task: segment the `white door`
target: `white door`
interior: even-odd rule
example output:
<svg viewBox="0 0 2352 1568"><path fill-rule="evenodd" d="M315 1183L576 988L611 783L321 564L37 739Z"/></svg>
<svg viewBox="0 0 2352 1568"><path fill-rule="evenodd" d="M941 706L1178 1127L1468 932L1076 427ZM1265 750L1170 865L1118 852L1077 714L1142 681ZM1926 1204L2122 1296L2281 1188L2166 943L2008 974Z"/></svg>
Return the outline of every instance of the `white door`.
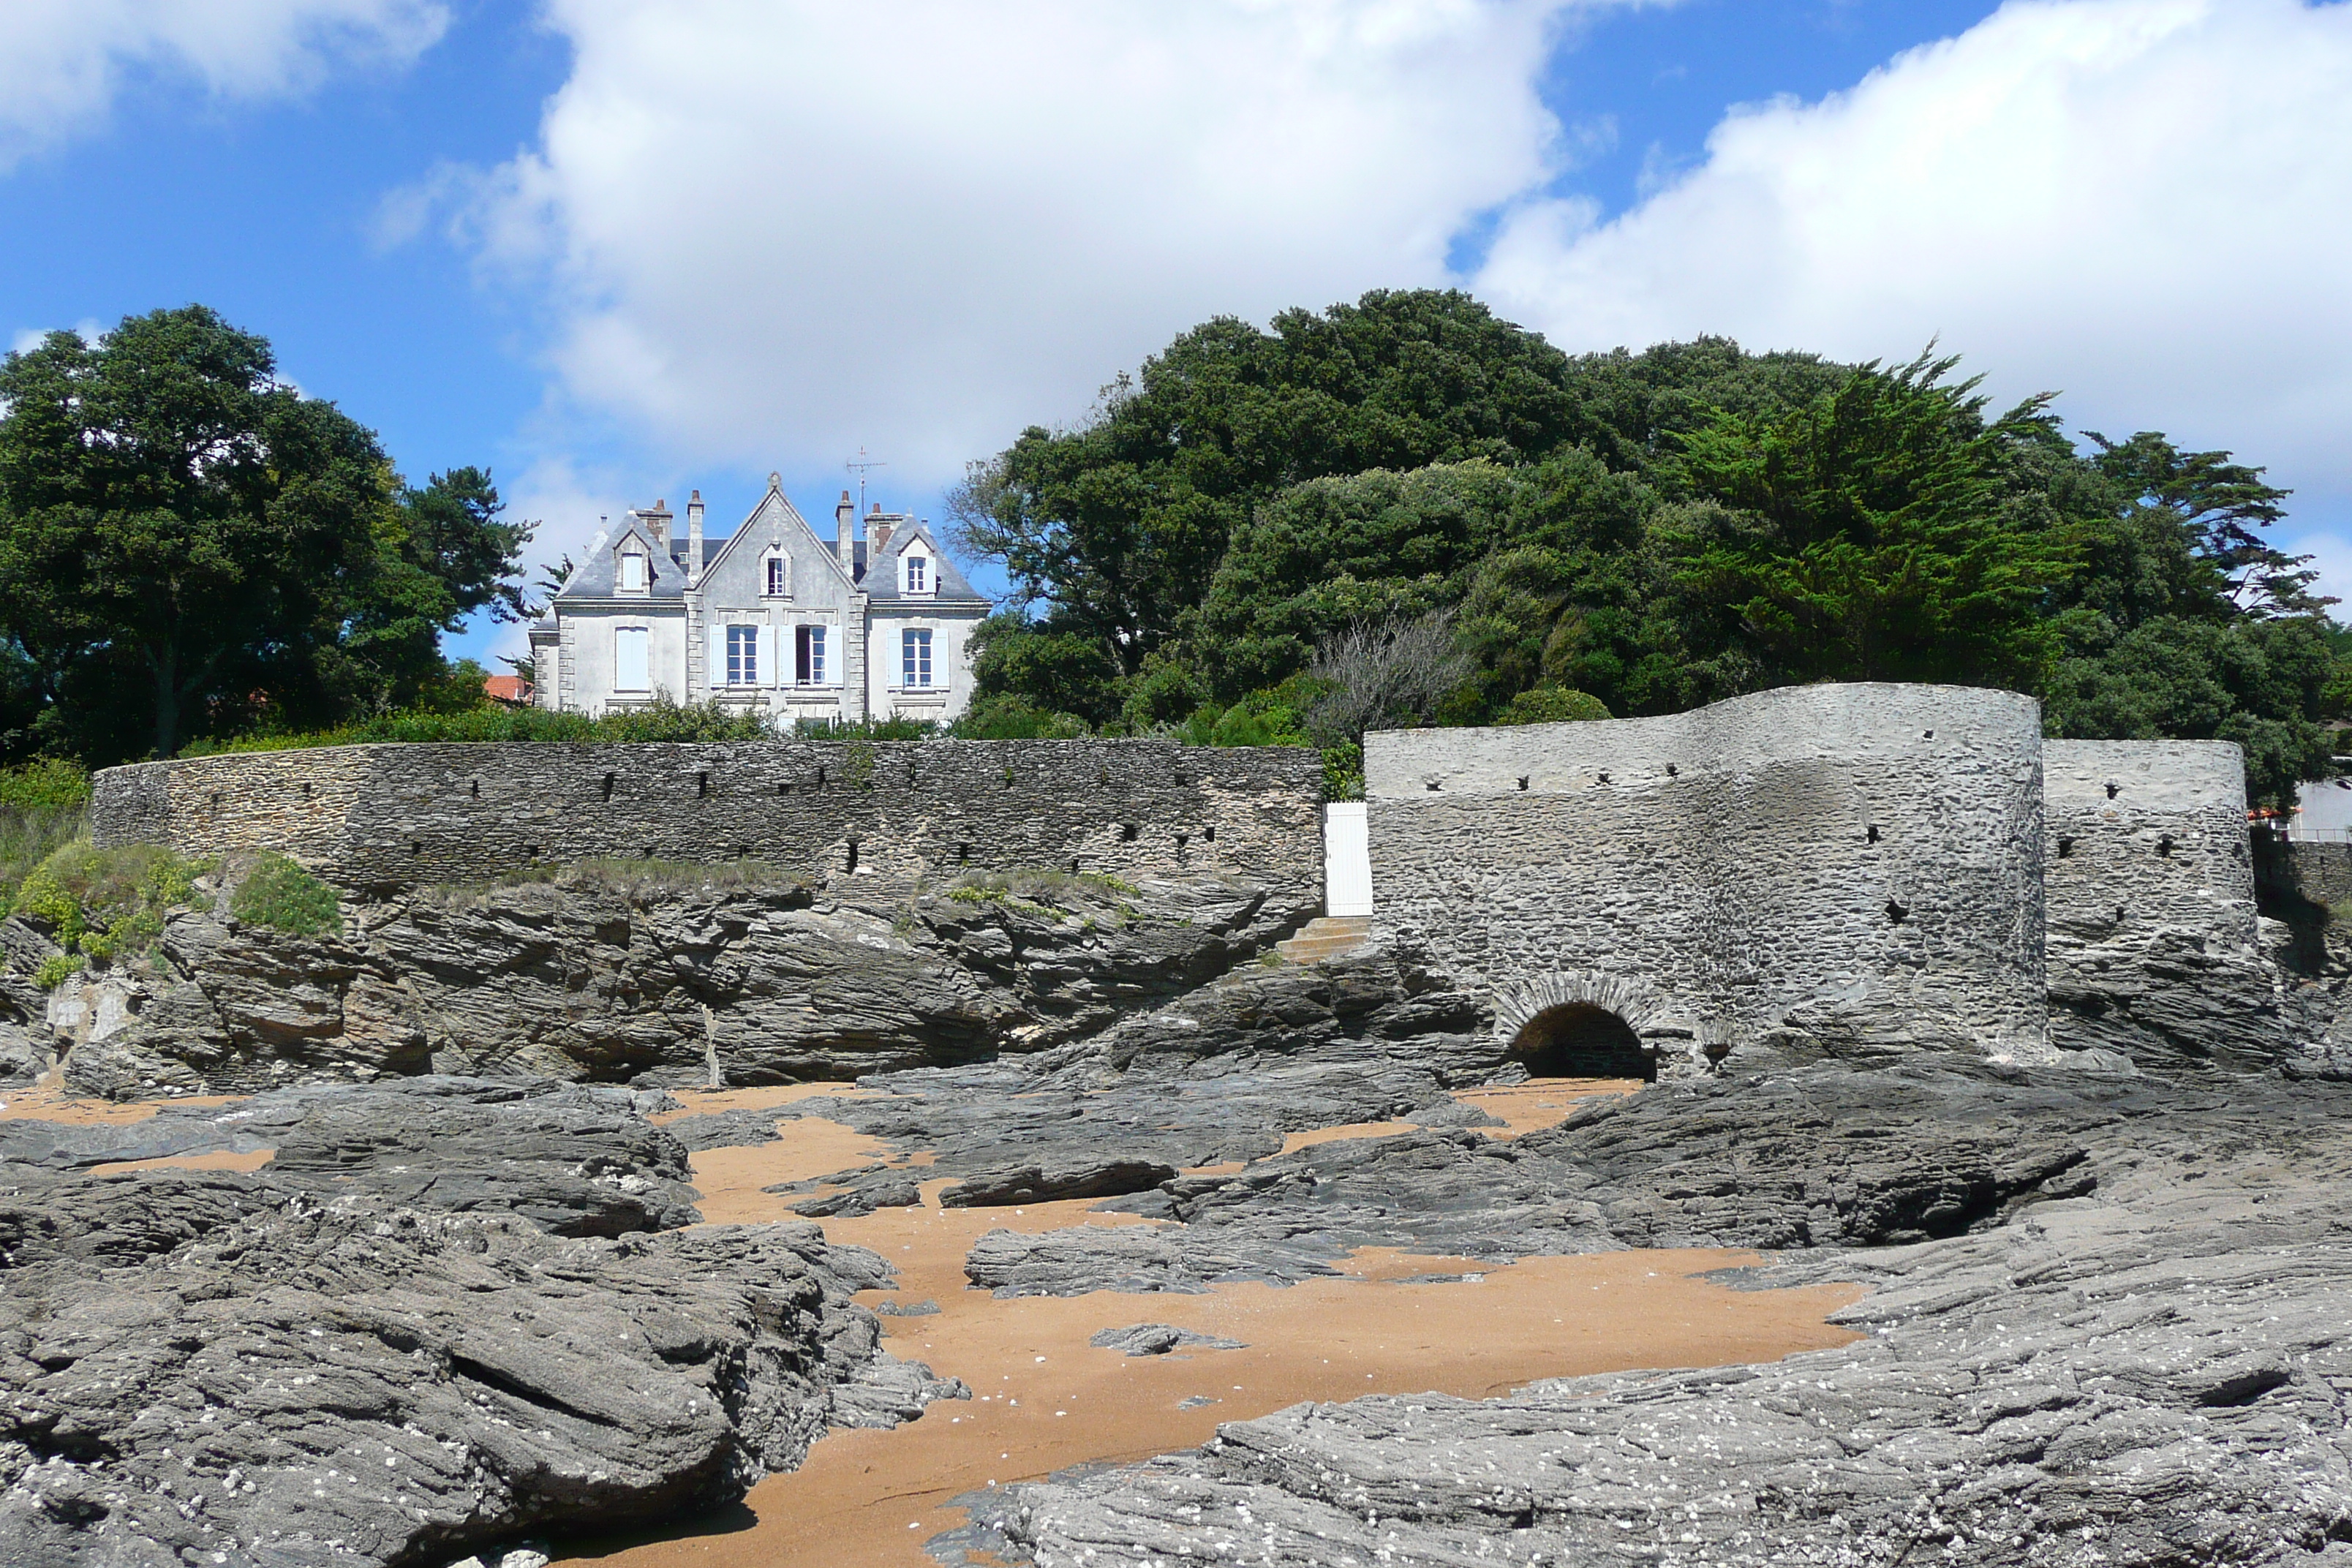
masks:
<svg viewBox="0 0 2352 1568"><path fill-rule="evenodd" d="M1369 860L1366 805L1361 802L1338 802L1326 805L1324 826L1326 878L1326 914L1335 917L1369 917L1373 912L1371 873Z"/></svg>

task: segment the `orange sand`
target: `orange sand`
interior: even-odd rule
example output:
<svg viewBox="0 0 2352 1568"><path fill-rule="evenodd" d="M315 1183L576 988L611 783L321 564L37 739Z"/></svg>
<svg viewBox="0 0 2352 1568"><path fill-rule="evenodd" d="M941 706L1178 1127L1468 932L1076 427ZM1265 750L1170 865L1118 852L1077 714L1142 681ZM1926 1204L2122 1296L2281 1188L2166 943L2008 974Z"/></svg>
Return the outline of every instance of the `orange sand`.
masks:
<svg viewBox="0 0 2352 1568"><path fill-rule="evenodd" d="M1587 1100L1634 1092L1642 1086L1638 1080L1595 1079L1536 1079L1518 1085L1457 1091L1454 1098L1507 1123L1504 1129L1480 1129L1488 1136L1505 1142L1562 1121Z"/></svg>
<svg viewBox="0 0 2352 1568"><path fill-rule="evenodd" d="M1354 1258L1347 1276L1281 1289L1244 1283L1201 1294L998 1299L968 1287L961 1269L970 1246L990 1229L1160 1223L1131 1215L1091 1214L1088 1201L998 1209L940 1210L938 1181L922 1184L924 1206L824 1222L829 1239L875 1248L898 1268L899 1288L860 1297L866 1304L936 1302L938 1315L884 1318L893 1352L968 1382L975 1398L935 1404L922 1418L892 1431L835 1432L817 1443L802 1469L762 1481L740 1506L659 1530L569 1543L570 1560L646 1568L785 1568L801 1563L937 1567L920 1543L963 1521L952 1497L1091 1461L1133 1460L1203 1443L1221 1422L1257 1416L1302 1401L1426 1392L1485 1398L1542 1378L1617 1370L1759 1362L1853 1339L1822 1319L1861 1293L1847 1286L1771 1292L1735 1291L1696 1276L1756 1259L1735 1251L1638 1251L1492 1264L1371 1251ZM878 1145L810 1118L783 1125L785 1142L693 1157L712 1223L784 1217L790 1209L757 1189L852 1150L852 1163L873 1163ZM1249 1348L1132 1358L1087 1343L1096 1331L1160 1321L1245 1342ZM1475 1100L1521 1132L1562 1118L1580 1098L1625 1086L1554 1083ZM1464 1276L1450 1282L1402 1283L1431 1273ZM1197 1394L1217 1402L1185 1411L1178 1402ZM1407 1131L1381 1122L1352 1132Z"/></svg>
<svg viewBox="0 0 2352 1568"><path fill-rule="evenodd" d="M165 1106L209 1108L236 1103L243 1096L189 1096L131 1102L73 1096L63 1089L61 1068L54 1068L33 1085L14 1089L0 1089L0 1119L34 1119L69 1123L131 1123L150 1119Z"/></svg>
<svg viewBox="0 0 2352 1568"><path fill-rule="evenodd" d="M212 1170L251 1172L268 1163L274 1157L274 1150L264 1149L240 1152L227 1152L167 1156L131 1161L104 1163L89 1167L88 1174L99 1177L140 1171L165 1169Z"/></svg>

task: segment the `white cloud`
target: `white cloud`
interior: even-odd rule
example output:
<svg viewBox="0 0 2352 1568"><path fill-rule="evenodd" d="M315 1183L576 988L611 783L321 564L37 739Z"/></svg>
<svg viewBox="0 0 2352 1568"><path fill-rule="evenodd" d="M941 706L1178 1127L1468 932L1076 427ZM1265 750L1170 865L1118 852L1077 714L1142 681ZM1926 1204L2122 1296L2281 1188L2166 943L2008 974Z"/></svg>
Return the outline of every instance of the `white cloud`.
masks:
<svg viewBox="0 0 2352 1568"><path fill-rule="evenodd" d="M1814 105L1781 101L1728 116L1712 134L1705 162L1621 218L1600 226L1574 203L1531 202L1506 220L1475 285L1482 296L1572 350L1727 332L1752 348L1797 346L1850 358L1907 357L1936 334L2005 397L2057 388L2072 422L2114 434L2159 427L2199 446L2230 446L2298 489L2304 517L2352 508L2352 6L2278 0L2078 0L2010 4L1961 37L1905 53L1854 88ZM2342 547L2313 531L2308 544L2344 561Z"/></svg>
<svg viewBox="0 0 2352 1568"><path fill-rule="evenodd" d="M341 63L404 63L438 39L449 22L445 0L5 0L0 6L0 172L32 152L102 121L125 77L145 71L188 78L222 98L262 98L305 91Z"/></svg>
<svg viewBox="0 0 2352 1568"><path fill-rule="evenodd" d="M1016 5L933 0L855 5L766 0L551 0L550 21L574 47L574 74L547 109L541 147L480 181L459 223L488 258L558 289L554 363L570 395L687 459L751 463L841 457L863 442L932 482L1006 443L1024 422L1081 415L1100 383L1206 316L1321 304L1376 287L1444 283L1448 241L1480 212L1540 185L1576 151L1536 93L1556 30L1602 0L1041 0ZM394 241L420 224L419 202L453 188L446 171L384 205L378 236Z"/></svg>

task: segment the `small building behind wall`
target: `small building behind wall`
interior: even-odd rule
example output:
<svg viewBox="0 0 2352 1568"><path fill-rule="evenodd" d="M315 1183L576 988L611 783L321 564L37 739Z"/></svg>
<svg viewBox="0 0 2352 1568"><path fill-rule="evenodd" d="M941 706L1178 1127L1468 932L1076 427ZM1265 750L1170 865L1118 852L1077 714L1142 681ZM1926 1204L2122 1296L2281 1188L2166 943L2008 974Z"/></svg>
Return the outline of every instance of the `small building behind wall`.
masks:
<svg viewBox="0 0 2352 1568"><path fill-rule="evenodd" d="M1673 717L1493 729L1374 732L1366 739L1367 806L1376 933L1472 986L1491 1008L1496 1035L1538 1069L1688 1075L1749 1047L1855 1057L1946 1048L2014 1059L2049 1059L2042 956L2041 743L2038 705L2025 696L1973 689L1855 683L1770 690Z"/></svg>

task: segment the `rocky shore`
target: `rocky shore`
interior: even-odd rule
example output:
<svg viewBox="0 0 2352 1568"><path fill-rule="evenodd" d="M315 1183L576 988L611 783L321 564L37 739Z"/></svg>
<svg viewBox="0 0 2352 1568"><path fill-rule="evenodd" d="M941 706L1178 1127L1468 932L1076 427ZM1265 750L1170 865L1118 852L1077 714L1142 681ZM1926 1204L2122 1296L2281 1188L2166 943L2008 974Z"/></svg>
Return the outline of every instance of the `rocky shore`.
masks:
<svg viewBox="0 0 2352 1568"><path fill-rule="evenodd" d="M232 1096L114 1120L15 1108L0 1129L0 1563L420 1568L705 1510L804 1461L828 1429L887 1427L971 1393L904 1343L927 1303L901 1296L886 1320L851 1298L895 1286L902 1265L823 1228L952 1215L971 1299L1044 1304L1118 1293L1091 1354L1123 1363L1247 1352L1159 1302L1357 1279L1367 1255L1427 1258L1411 1279L1442 1283L1580 1255L1734 1247L1763 1255L1722 1281L1755 1289L1849 1284L1852 1343L1758 1364L1536 1381L1496 1399L1390 1393L1228 1421L1203 1447L982 1489L930 1552L946 1563L2352 1563L2351 1085L2331 1068L2323 980L2271 991L2268 1037L2238 1021L2210 1052L2175 1003L2111 1004L2065 1065L2028 1069L1915 1049L1853 1060L1727 1062L1720 1074L1590 1100L1534 1131L1506 1128L1472 1090L1522 1075L1447 978L1379 949L1304 968L1258 961L1310 911L1257 887L973 889L863 910L797 884L652 893L574 878L360 910L335 941L282 938L197 912L173 919L157 969L90 984L55 1091ZM867 1148L767 1186L776 1223L704 1225L712 1154L803 1146ZM685 1113L673 1089L862 1075L857 1092ZM1014 1221L1032 1207L1112 1223Z"/></svg>

